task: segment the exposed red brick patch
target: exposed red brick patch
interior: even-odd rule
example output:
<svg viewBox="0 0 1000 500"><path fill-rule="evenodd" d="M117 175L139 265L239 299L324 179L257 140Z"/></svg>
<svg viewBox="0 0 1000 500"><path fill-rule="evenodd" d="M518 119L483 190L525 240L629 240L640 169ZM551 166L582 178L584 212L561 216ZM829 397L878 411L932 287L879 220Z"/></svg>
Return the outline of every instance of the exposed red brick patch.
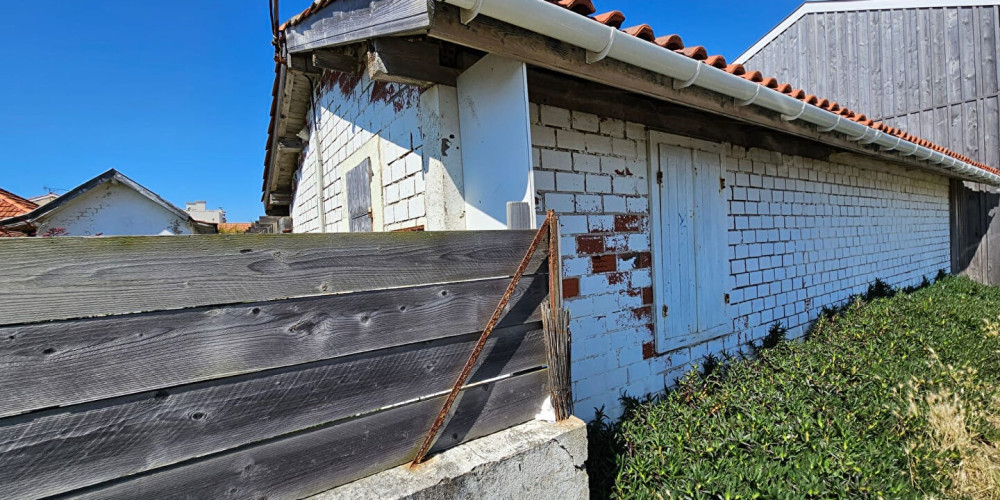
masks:
<svg viewBox="0 0 1000 500"><path fill-rule="evenodd" d="M600 273L613 272L617 271L617 258L613 255L605 255L601 256L596 256L592 257L592 268L594 273Z"/></svg>
<svg viewBox="0 0 1000 500"><path fill-rule="evenodd" d="M604 237L598 236L588 236L584 235L576 237L577 248L577 252L582 255L603 253L605 250Z"/></svg>
<svg viewBox="0 0 1000 500"><path fill-rule="evenodd" d="M642 344L642 349L643 359L645 360L653 358L657 355L654 342L648 342Z"/></svg>
<svg viewBox="0 0 1000 500"><path fill-rule="evenodd" d="M617 285L622 284L627 282L628 278L628 273L617 272L616 273L612 273L607 276L608 281L609 285Z"/></svg>
<svg viewBox="0 0 1000 500"><path fill-rule="evenodd" d="M579 285L580 281L578 277L571 278L567 278L563 280L563 290L562 294L564 299L573 298L579 296L580 292Z"/></svg>
<svg viewBox="0 0 1000 500"><path fill-rule="evenodd" d="M640 320L648 320L652 318L652 306L645 306L638 308L632 310L636 318Z"/></svg>
<svg viewBox="0 0 1000 500"><path fill-rule="evenodd" d="M615 232L645 232L647 228L647 220L645 216L635 215L615 215Z"/></svg>
<svg viewBox="0 0 1000 500"><path fill-rule="evenodd" d="M650 268L652 264L652 259L651 252L643 252L639 254L637 268L642 269L646 268Z"/></svg>
<svg viewBox="0 0 1000 500"><path fill-rule="evenodd" d="M627 236L620 234L616 234L612 235L603 237L605 238L604 244L606 251L613 252L626 252L630 251Z"/></svg>
<svg viewBox="0 0 1000 500"><path fill-rule="evenodd" d="M652 287L646 287L641 289L643 304L653 304L653 291Z"/></svg>

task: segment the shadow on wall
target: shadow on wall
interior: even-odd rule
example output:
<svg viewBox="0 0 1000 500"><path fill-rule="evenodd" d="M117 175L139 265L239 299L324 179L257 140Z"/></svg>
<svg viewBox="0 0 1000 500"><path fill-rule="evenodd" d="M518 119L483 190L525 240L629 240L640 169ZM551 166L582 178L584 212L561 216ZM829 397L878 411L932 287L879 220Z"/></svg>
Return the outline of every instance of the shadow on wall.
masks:
<svg viewBox="0 0 1000 500"><path fill-rule="evenodd" d="M952 180L950 201L951 207L951 256L953 273L965 275L979 282L989 285L1000 285L1000 222L996 217L1000 210L1000 191L996 188L974 183Z"/></svg>

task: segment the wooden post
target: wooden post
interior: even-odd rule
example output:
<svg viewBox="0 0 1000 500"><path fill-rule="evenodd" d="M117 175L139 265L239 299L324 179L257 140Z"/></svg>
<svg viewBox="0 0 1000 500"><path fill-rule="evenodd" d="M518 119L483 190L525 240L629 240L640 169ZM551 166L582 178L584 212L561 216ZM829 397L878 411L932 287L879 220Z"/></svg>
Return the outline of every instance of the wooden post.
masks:
<svg viewBox="0 0 1000 500"><path fill-rule="evenodd" d="M559 246L559 224L554 212L550 210L546 220L549 225L549 299L542 304L542 316L546 345L546 352L552 403L557 421L565 420L573 414L573 401L571 393L571 374L570 367L571 341L569 329L569 314L563 306L561 292L561 262Z"/></svg>

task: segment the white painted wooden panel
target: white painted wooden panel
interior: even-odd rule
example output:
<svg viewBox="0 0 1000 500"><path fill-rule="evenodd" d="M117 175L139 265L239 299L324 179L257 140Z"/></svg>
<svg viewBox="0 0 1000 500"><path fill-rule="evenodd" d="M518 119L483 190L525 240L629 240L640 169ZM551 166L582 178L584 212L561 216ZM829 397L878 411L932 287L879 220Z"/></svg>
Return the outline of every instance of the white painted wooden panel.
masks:
<svg viewBox="0 0 1000 500"><path fill-rule="evenodd" d="M696 150L694 154L696 189L696 267L698 275L698 331L708 333L713 332L727 323L725 298L728 274L726 208L721 181L723 175L720 155Z"/></svg>
<svg viewBox="0 0 1000 500"><path fill-rule="evenodd" d="M527 202L534 214L534 201L531 170L531 146L526 71L525 63L488 54L458 77L457 85L467 230L506 229L506 206L509 201Z"/></svg>
<svg viewBox="0 0 1000 500"><path fill-rule="evenodd" d="M695 344L726 333L729 323L728 307L726 303L729 271L727 233L727 213L722 179L724 174L719 153L661 143L653 144L652 177L656 179L658 171L662 176L662 184L653 180L655 289L659 316L657 323L657 348L661 353Z"/></svg>
<svg viewBox="0 0 1000 500"><path fill-rule="evenodd" d="M661 200L663 261L661 277L665 284L663 298L666 309L661 309L661 314L665 315L663 338L669 346L674 339L695 333L697 328L697 278L695 266L695 232L694 167L690 150L672 146L660 145L660 166L662 173Z"/></svg>

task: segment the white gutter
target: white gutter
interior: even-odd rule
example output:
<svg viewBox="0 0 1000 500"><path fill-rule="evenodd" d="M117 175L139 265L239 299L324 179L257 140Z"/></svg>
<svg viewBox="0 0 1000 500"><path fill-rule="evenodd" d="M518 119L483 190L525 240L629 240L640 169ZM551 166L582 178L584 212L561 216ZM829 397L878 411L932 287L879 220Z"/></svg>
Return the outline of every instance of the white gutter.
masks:
<svg viewBox="0 0 1000 500"><path fill-rule="evenodd" d="M585 49L589 52L587 62L595 62L607 57L670 77L675 81L674 88L682 88L693 85L735 98L740 105L754 105L780 113L785 121L800 120L818 126L820 130L838 132L864 144L875 144L889 150L899 151L906 156L916 156L964 178L1000 186L1000 176L954 158L842 117L805 102L734 75L597 22L559 6L540 0L439 0L463 9L462 22L469 23L478 15L484 15Z"/></svg>

